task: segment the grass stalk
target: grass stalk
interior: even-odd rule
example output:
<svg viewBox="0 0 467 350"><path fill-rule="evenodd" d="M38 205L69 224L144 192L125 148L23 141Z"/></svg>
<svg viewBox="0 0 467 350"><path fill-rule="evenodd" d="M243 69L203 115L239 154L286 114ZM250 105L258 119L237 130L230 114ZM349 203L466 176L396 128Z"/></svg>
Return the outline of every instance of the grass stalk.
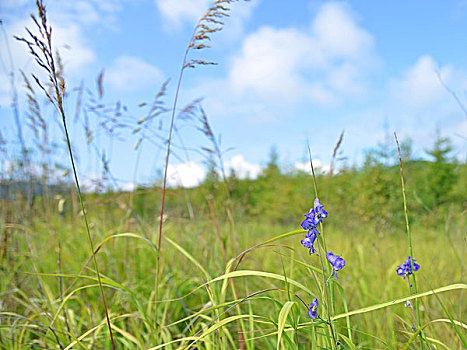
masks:
<svg viewBox="0 0 467 350"><path fill-rule="evenodd" d="M409 254L411 258L411 267L412 271L415 271L414 264L414 258L413 251L412 240L409 222L406 195L404 178L403 173L403 166L401 153L400 146L398 141L397 134L394 132L395 139L398 151L400 172L402 192L403 200L404 214L408 239L408 244ZM421 330L421 326L420 311L419 303L418 299L415 299L415 305L416 315L418 326L420 330L419 337L420 335L420 346L422 350L423 348L424 336ZM414 293L417 294L418 292L416 279L415 274L412 274L413 283L414 289ZM410 279L410 276L407 277Z"/></svg>
<svg viewBox="0 0 467 350"><path fill-rule="evenodd" d="M44 287L44 284L39 272L37 265L35 256L33 251L32 244L29 233L27 229L22 215L15 203L16 208L24 230L27 240L32 263L37 278L48 309L49 310L50 318L53 318L54 312L52 305L52 301L49 295ZM64 349L63 345L62 345L58 336L53 328L53 321L48 328L52 333L55 337L60 349Z"/></svg>
<svg viewBox="0 0 467 350"><path fill-rule="evenodd" d="M337 350L337 344L336 333L333 325L331 319L332 315L331 315L329 306L331 301L332 307L334 310L334 299L333 284L331 284L331 298L329 298L328 291L328 280L326 279L325 270L329 273L329 267L324 265L322 254L323 256L323 251L326 252L326 242L324 234L322 227L324 226L320 222L320 228L323 235L322 239L323 241L323 250L320 243L320 236L317 240L318 244L318 255L320 260L323 282L324 296L326 300L326 308L327 322L333 341L333 345ZM315 173L312 160L310 147L308 143L307 143L309 155L315 193L315 198L319 198L316 179Z"/></svg>
<svg viewBox="0 0 467 350"><path fill-rule="evenodd" d="M97 261L96 256L94 252L94 247L88 221L83 199L82 193L79 184L79 182L72 152L70 140L66 124L65 114L64 112L61 97L58 104L60 113L62 117L63 125L69 154L74 178L77 189L80 204L83 215L83 218L87 235L97 277L101 296L103 303L104 309L113 350L115 350L115 345L111 326L110 322L109 315L102 283ZM56 92L59 96L60 94L56 88Z"/></svg>
<svg viewBox="0 0 467 350"><path fill-rule="evenodd" d="M40 25L34 15L31 16L40 33L40 37L35 36L28 28L27 30L31 41L24 38L16 38L27 44L37 63L48 72L51 85L53 89L53 96L46 90L37 77L32 75L38 85L43 91L49 100L57 109L61 118L70 160L83 216L86 231L97 277L101 296L105 312L109 332L112 344L112 348L115 350L115 346L106 302L100 275L89 226L86 212L78 178L66 122L66 116L63 105L63 101L65 94L65 82L62 73L62 69L60 61L58 59L58 71L55 61L52 44L52 32L51 27L47 25L46 9L42 0L37 0L36 3L40 20Z"/></svg>

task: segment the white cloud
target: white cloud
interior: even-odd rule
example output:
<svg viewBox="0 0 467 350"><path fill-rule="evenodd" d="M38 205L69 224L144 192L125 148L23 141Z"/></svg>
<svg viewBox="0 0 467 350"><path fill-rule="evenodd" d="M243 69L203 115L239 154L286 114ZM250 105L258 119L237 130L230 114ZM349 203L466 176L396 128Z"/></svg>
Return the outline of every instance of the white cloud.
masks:
<svg viewBox="0 0 467 350"><path fill-rule="evenodd" d="M337 101L337 96L362 94L365 89L365 77L370 68L376 64L377 60L373 51L373 38L368 32L359 26L353 13L345 3L337 2L331 2L323 4L313 21L309 32L293 28L275 28L264 26L244 39L240 54L232 59L232 64L228 76L228 83L237 94L247 94L252 92L264 98L293 100L309 98L318 103L329 103Z"/></svg>
<svg viewBox="0 0 467 350"><path fill-rule="evenodd" d="M406 106L413 107L417 109L424 109L439 103L442 99L446 97L446 91L443 87L438 77L438 71L443 82L448 82L454 69L450 66L438 67L432 57L424 55L420 57L414 65L405 71L401 77L391 80L390 87L393 97L404 103Z"/></svg>
<svg viewBox="0 0 467 350"><path fill-rule="evenodd" d="M313 101L324 104L330 104L336 101L338 98L334 93L325 87L319 82L315 82L311 84L310 83L308 94L309 92L309 96Z"/></svg>
<svg viewBox="0 0 467 350"><path fill-rule="evenodd" d="M233 42L237 42L243 38L245 34L245 24L252 16L255 8L259 4L260 0L251 0L247 1L241 1L230 3L230 16L223 21L225 24L222 31L213 35L213 47L221 49L225 46L233 45Z"/></svg>
<svg viewBox="0 0 467 350"><path fill-rule="evenodd" d="M313 161L313 165L315 172L327 172L330 170L330 166L326 164L324 164L318 159L314 159ZM294 164L294 168L298 170L299 170L312 174L311 166L309 161L307 162L297 162Z"/></svg>
<svg viewBox="0 0 467 350"><path fill-rule="evenodd" d="M95 54L88 46L79 26L75 24L71 23L65 26L52 23L52 44L55 50L58 50L64 65L66 74L76 76L80 76L75 72L95 61ZM9 42L12 48L13 58L16 63L22 63L26 61L33 61L27 52L27 46L13 39ZM32 21L23 20L15 23L8 31L14 35L23 36L28 39L24 28L28 27L34 35L38 32ZM20 64L17 68L22 68Z"/></svg>
<svg viewBox="0 0 467 350"><path fill-rule="evenodd" d="M192 24L196 23L206 12L209 8L211 0L155 0L156 5L166 20L172 25L178 27L184 22Z"/></svg>
<svg viewBox="0 0 467 350"><path fill-rule="evenodd" d="M176 165L169 165L167 169L167 185L171 187L176 187L180 186L187 187L193 187L198 185L205 179L206 173L203 167L198 164L194 162L189 162Z"/></svg>
<svg viewBox="0 0 467 350"><path fill-rule="evenodd" d="M193 187L198 185L203 182L206 176L206 171L204 167L196 162L191 161L189 162L183 163L176 165L169 165L167 171L167 185L171 187L176 187L180 186L187 187ZM234 169L237 177L241 179L248 178L255 179L262 170L261 166L247 162L242 155L236 155L224 163L225 169L229 170ZM222 176L222 175L219 169L219 175Z"/></svg>
<svg viewBox="0 0 467 350"><path fill-rule="evenodd" d="M17 20L10 25L6 26L5 30L8 36L5 43L5 37L1 35L0 46L3 48L9 47L11 55L11 66L9 58L7 61L6 71L2 70L0 73L0 102L4 105L9 100L8 93L10 84L8 74L13 70L15 71L17 88L21 88L23 81L18 71L22 70L28 78L34 72L43 82L47 78L43 69L37 66L33 58L28 52L27 46L23 43L16 40L13 36L23 37L29 39L25 30L25 26L29 28L33 34L37 34L37 29L31 20ZM62 26L52 23L52 42L54 49L59 51L64 66L65 76L69 78L81 77L84 69L94 62L96 58L94 53L88 46L84 38L78 25L70 23L66 26Z"/></svg>
<svg viewBox="0 0 467 350"><path fill-rule="evenodd" d="M305 92L301 88L304 84L299 73L300 64L309 52L310 43L308 38L299 31L293 28L289 29L275 29L271 27L262 27L255 33L247 37L243 44L241 56L234 58L233 65L229 73L229 80L233 87L236 91L251 90L261 95L267 95L275 97L284 96L290 98L294 96L300 96Z"/></svg>
<svg viewBox="0 0 467 350"><path fill-rule="evenodd" d="M116 27L118 20L118 14L122 11L124 2L131 2L127 0L75 0L71 1L45 1L48 21L65 27L70 24L85 25L96 25L100 28L105 27ZM0 0L0 12L2 16L5 24L13 20L23 18L28 18L30 13L37 15L37 8L34 0Z"/></svg>
<svg viewBox="0 0 467 350"><path fill-rule="evenodd" d="M105 74L105 80L113 87L121 91L137 91L149 87L157 87L162 81L164 79L163 74L158 68L136 57L128 56L120 56L114 61L112 65Z"/></svg>
<svg viewBox="0 0 467 350"><path fill-rule="evenodd" d="M80 190L85 193L87 193L102 192L107 184L104 181L101 176L91 173L87 173L79 177L79 180Z"/></svg>
<svg viewBox="0 0 467 350"><path fill-rule="evenodd" d="M366 54L372 50L373 42L372 36L366 31L357 25L355 15L347 4L342 2L328 2L323 5L317 15L312 25L312 36L316 42L316 47L320 52L323 58L335 60L341 58L346 60L351 59L358 61Z"/></svg>
<svg viewBox="0 0 467 350"><path fill-rule="evenodd" d="M118 20L118 13L122 11L125 0L76 0L72 1L65 1L49 2L48 7L49 17L57 20L60 24L64 25L68 23L78 23L87 26L94 25L112 27L116 28Z"/></svg>
<svg viewBox="0 0 467 350"><path fill-rule="evenodd" d="M410 137L416 146L415 152L416 156L426 156L425 149L431 148L434 140L434 130L439 128L445 136L451 138L456 149L462 149L460 159L465 155L465 114L449 91L443 86L443 82L451 92L455 93L460 102L464 107L467 105L464 92L467 88L467 73L461 66L445 65L438 65L433 57L426 55L419 57L414 64L404 71L400 76L389 81L389 95L387 109L396 127L401 129L398 135ZM442 81L438 78L438 73Z"/></svg>
<svg viewBox="0 0 467 350"><path fill-rule="evenodd" d="M63 2L69 5L73 5L73 7L68 9L72 12L73 17L81 21L85 24L90 24L95 23L99 21L101 17L96 9L91 2L79 1L74 1L72 2Z"/></svg>
<svg viewBox="0 0 467 350"><path fill-rule="evenodd" d="M164 20L168 26L168 29L178 29L184 24L194 26L209 9L213 4L214 0L155 0L155 3ZM228 4L230 16L222 19L224 23L224 27L221 33L214 35L219 39L215 46L218 47L227 42L236 41L243 36L245 22L249 19L260 0L251 0L247 2L243 1L235 2Z"/></svg>
<svg viewBox="0 0 467 350"><path fill-rule="evenodd" d="M55 39L56 47L59 51L65 67L65 72L67 75L80 76L80 74L76 72L95 61L95 53L86 45L84 37L82 35L80 27L74 24L69 25L65 27L54 26L53 35L56 34Z"/></svg>
<svg viewBox="0 0 467 350"><path fill-rule="evenodd" d="M362 92L364 84L359 81L359 76L360 74L357 68L353 65L348 63L344 63L329 73L328 79L328 83L334 90L339 91L358 94Z"/></svg>
<svg viewBox="0 0 467 350"><path fill-rule="evenodd" d="M230 160L225 163L226 168L234 170L237 177L241 179L248 178L253 179L258 176L262 169L260 165L250 163L245 160L243 155L235 155Z"/></svg>
<svg viewBox="0 0 467 350"><path fill-rule="evenodd" d="M46 176L48 180L53 183L57 183L63 181L67 182L65 176L66 172L62 169L52 168L49 167L45 168L42 164L35 162L30 162L27 164L19 165L18 161L12 160L7 159L0 162L0 169L2 172L0 178L10 176L14 177L16 173L21 170L26 172L27 174L36 178L41 178L44 176Z"/></svg>
<svg viewBox="0 0 467 350"><path fill-rule="evenodd" d="M137 186L138 185L134 182L127 182L120 185L119 189L120 191L124 191L129 192L134 190Z"/></svg>

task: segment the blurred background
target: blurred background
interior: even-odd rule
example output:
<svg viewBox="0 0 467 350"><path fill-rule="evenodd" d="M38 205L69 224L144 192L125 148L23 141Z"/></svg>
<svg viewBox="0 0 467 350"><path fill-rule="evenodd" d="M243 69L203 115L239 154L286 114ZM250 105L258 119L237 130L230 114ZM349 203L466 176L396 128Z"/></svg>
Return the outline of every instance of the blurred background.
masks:
<svg viewBox="0 0 467 350"><path fill-rule="evenodd" d="M371 157L387 166L397 161L393 131L405 145L407 156L414 160L440 161L431 154L437 142L444 139L444 160L465 163L467 126L466 98L467 76L465 42L467 7L466 1L428 2L421 1L376 3L364 1L253 1L233 3L230 17L224 19L225 29L211 37L210 49L192 53L193 57L217 64L185 71L175 125L174 147L169 169L169 186L193 187L205 181L212 167L221 175L220 164L211 164L212 140L206 137L203 121L207 119L222 156L222 166L227 174L232 168L239 179L255 179L267 168L272 156L282 172L309 171L308 143L315 167L329 174L334 149L343 131L344 135L333 165L333 172L362 167ZM66 84L66 104L69 127L81 181L88 191L111 189L131 190L138 186L150 186L159 182L164 165L170 113L183 56L197 22L211 3L207 0L88 1L48 1L47 9L55 46L59 52ZM0 80L1 171L3 179L9 179L18 162L28 160L27 171L40 177L46 167L50 181L69 181L66 147L57 114L37 88L31 74L45 79L25 45L14 38L25 36L25 26L33 27L28 14L34 12L34 1L6 1L1 1Z"/></svg>

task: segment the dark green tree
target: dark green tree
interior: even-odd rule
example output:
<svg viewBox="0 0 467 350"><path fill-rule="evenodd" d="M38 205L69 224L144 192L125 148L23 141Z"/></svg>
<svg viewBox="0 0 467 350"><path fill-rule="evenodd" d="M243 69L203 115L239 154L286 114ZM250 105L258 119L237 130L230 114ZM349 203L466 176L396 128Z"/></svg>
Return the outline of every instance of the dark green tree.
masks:
<svg viewBox="0 0 467 350"><path fill-rule="evenodd" d="M430 165L429 170L427 173L427 185L428 192L427 196L428 202L431 208L434 209L438 206L449 201L452 189L457 180L455 171L456 163L455 161L450 155L453 150L451 140L447 137L442 137L440 131L436 130L436 138L431 149L426 150L426 152L433 160Z"/></svg>
<svg viewBox="0 0 467 350"><path fill-rule="evenodd" d="M275 146L272 146L269 155L269 159L265 169L264 168L263 173L262 175L266 177L274 177L279 175L280 173L280 169L278 164L278 160L279 156L277 150Z"/></svg>
<svg viewBox="0 0 467 350"><path fill-rule="evenodd" d="M207 189L209 194L210 193L215 192L219 186L219 182L220 178L218 173L217 168L216 162L213 156L211 154L207 160L207 172L206 177L203 184Z"/></svg>

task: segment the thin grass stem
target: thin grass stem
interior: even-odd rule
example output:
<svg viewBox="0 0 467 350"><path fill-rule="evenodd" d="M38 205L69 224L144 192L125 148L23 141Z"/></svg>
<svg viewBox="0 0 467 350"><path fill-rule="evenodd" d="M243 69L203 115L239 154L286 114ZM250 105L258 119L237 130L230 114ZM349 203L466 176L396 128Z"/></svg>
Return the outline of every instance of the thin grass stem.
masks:
<svg viewBox="0 0 467 350"><path fill-rule="evenodd" d="M414 259L411 234L408 216L408 211L407 206L405 186L403 172L403 166L400 147L397 136L396 132L394 132L395 139L398 151L400 172L402 190L403 200L404 213L408 238L410 260L411 262L411 270L415 272L414 263ZM421 329L420 308L418 299L415 300L415 306L418 326L420 330ZM415 294L418 294L416 279L415 274L412 274L413 284ZM420 346L422 350L423 348L424 337L422 330L419 334L421 339ZM410 274L407 278L410 279Z"/></svg>
<svg viewBox="0 0 467 350"><path fill-rule="evenodd" d="M325 273L325 265L322 258L323 250L320 243L320 238L317 239L318 245L318 255L320 260L323 282L323 287L325 295L326 303L326 307L327 323L331 332L334 347L337 349L337 341L334 328L331 320L331 316L329 306L330 301L334 310L334 302L332 297L334 293L331 289L331 301L329 297L327 285L328 285ZM319 198L317 186L316 178L313 165L309 143L307 143L309 155L315 193L315 198ZM325 252L327 250L326 245L325 237L322 229L323 225L320 222L320 228L323 234L323 246ZM329 274L329 268L326 264L326 270Z"/></svg>

